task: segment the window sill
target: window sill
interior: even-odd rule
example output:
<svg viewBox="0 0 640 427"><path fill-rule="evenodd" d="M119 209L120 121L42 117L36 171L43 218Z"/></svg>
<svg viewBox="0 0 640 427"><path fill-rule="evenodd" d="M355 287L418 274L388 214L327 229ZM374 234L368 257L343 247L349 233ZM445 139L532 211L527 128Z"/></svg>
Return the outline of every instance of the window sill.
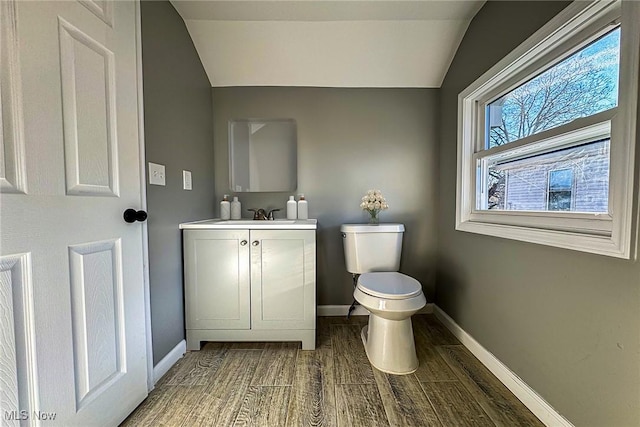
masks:
<svg viewBox="0 0 640 427"><path fill-rule="evenodd" d="M455 230L527 242L578 251L627 259L630 258L629 245L614 235L600 235L547 229L533 228L468 220L463 222L457 222Z"/></svg>

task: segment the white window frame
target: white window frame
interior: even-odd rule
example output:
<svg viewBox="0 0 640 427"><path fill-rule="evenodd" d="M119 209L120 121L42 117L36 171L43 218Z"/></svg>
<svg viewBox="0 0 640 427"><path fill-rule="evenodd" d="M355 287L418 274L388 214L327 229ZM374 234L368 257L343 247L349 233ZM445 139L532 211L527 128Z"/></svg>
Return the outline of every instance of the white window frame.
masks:
<svg viewBox="0 0 640 427"><path fill-rule="evenodd" d="M458 156L456 194L456 230L506 238L628 259L631 255L634 194L634 161L635 157L638 77L638 64L640 60L640 1L604 0L593 2L575 1L462 92L458 96ZM486 106L495 99L523 84L541 71L555 64L586 45L588 36L614 22L621 25L619 90L618 107L543 132L511 143L485 150L484 141L486 133L485 120ZM536 153L551 151L573 145L577 139L595 140L611 132L608 214L544 211L498 211L477 209L476 181L478 162L483 161L488 154L508 157L525 154L531 149L531 141L536 140Z"/></svg>

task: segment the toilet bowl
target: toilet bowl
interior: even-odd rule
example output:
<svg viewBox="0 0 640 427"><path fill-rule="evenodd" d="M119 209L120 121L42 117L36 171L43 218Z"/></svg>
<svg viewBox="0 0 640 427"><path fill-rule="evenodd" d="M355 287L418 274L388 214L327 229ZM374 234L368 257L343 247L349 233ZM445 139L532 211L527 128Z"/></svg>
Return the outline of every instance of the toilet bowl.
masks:
<svg viewBox="0 0 640 427"><path fill-rule="evenodd" d="M368 325L364 327L361 334L366 353L371 364L376 368L384 372L398 375L409 374L415 371L418 366L411 320L411 316L427 305L420 282L413 278L397 272L374 272L360 275L354 293L354 298L371 313Z"/></svg>

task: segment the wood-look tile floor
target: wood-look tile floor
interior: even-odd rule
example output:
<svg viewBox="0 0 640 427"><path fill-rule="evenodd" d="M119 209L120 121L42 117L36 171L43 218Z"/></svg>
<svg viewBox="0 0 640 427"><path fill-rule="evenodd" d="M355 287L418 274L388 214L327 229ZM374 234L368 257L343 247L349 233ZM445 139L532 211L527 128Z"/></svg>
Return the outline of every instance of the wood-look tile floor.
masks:
<svg viewBox="0 0 640 427"><path fill-rule="evenodd" d="M368 361L360 337L360 331L369 319L365 316L317 318L318 337L316 351L302 351L298 343L209 343L200 351L187 353L160 381L148 397L124 422L123 426L365 426L542 426L541 422L503 385L432 315L417 315L412 318L420 367L414 374L402 376L388 375L373 368Z"/></svg>

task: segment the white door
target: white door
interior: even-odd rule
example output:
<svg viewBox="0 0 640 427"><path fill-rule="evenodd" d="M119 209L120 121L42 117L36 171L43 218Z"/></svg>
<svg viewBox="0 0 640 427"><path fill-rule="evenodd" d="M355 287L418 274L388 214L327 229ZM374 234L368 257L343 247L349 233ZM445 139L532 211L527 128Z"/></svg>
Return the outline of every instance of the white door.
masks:
<svg viewBox="0 0 640 427"><path fill-rule="evenodd" d="M137 7L133 1L97 1L89 0L44 2L4 1L0 1L1 130L0 149L0 223L1 239L0 256L0 425L54 425L73 426L116 425L147 396L147 379L143 269L142 225L123 222L123 210L141 207L136 49Z"/></svg>

